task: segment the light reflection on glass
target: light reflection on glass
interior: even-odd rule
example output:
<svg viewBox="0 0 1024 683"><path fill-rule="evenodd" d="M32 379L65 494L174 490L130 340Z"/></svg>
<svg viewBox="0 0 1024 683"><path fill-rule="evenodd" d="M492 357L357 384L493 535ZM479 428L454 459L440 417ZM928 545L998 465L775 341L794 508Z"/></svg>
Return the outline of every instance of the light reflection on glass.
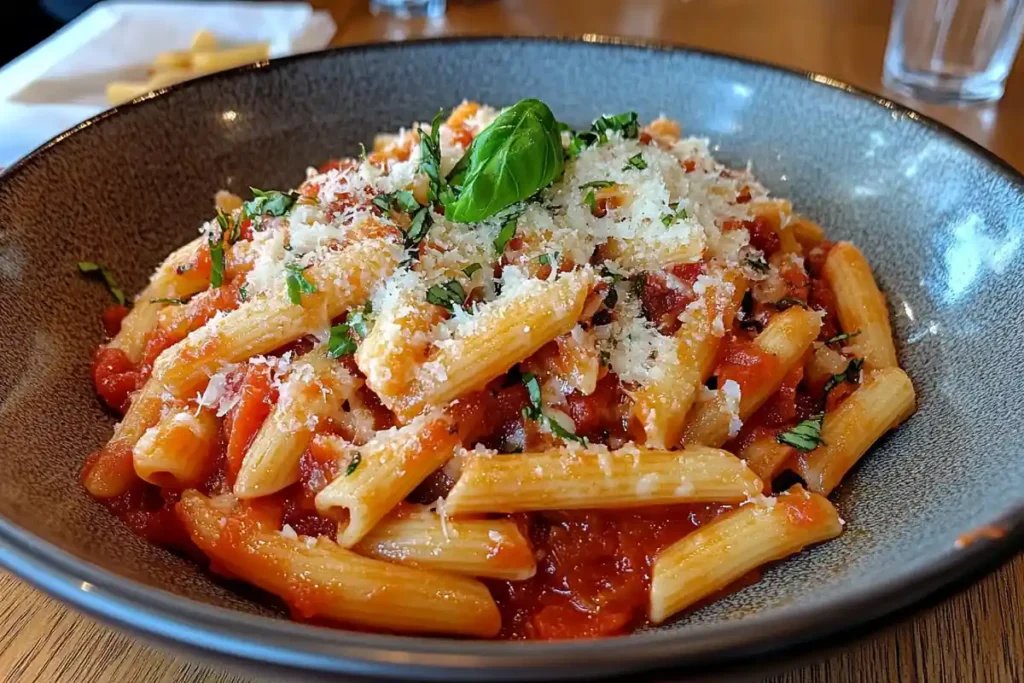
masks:
<svg viewBox="0 0 1024 683"><path fill-rule="evenodd" d="M229 110L222 112L221 117L222 121L226 123L231 123L236 121L238 117L238 113L233 110Z"/></svg>
<svg viewBox="0 0 1024 683"><path fill-rule="evenodd" d="M1021 238L1019 234L1008 238L1002 243L997 239L985 234L985 226L983 218L976 214L972 214L954 228L952 234L952 242L945 252L946 278L947 290L946 297L947 301L955 301L961 298L978 278L983 275L986 267L997 274L1002 273L1016 255L1021 245Z"/></svg>

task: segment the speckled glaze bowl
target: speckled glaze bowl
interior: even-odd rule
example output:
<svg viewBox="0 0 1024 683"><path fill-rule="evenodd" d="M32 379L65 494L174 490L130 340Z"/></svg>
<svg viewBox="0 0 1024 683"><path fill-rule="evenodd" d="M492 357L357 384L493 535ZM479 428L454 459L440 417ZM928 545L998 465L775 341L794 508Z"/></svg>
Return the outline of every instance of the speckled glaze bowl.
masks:
<svg viewBox="0 0 1024 683"><path fill-rule="evenodd" d="M106 113L45 145L0 176L0 564L77 608L149 638L267 671L457 679L593 677L668 666L681 675L701 675L775 651L836 643L837 633L879 619L1019 550L1024 532L1024 345L1024 178L974 144L913 112L823 79L709 54L673 49L569 41L485 39L358 47L309 55L214 75ZM82 490L77 475L84 457L108 438L112 422L93 393L87 374L107 293L76 274L76 260L93 260L111 266L126 290L137 291L163 255L195 234L217 188L282 187L297 184L308 165L358 151L358 143L468 98L503 106L528 96L545 100L562 121L583 126L600 113L634 109L646 120L663 112L682 121L687 132L712 137L721 160L736 166L751 160L760 180L840 238L855 240L866 253L890 301L903 364L917 385L921 410L903 427L883 440L852 473L834 498L849 526L842 538L767 569L763 581L661 629L598 642L540 643L475 642L352 633L292 623L272 604L213 580L194 564L137 539ZM957 549L957 536L991 523L1005 533Z"/></svg>

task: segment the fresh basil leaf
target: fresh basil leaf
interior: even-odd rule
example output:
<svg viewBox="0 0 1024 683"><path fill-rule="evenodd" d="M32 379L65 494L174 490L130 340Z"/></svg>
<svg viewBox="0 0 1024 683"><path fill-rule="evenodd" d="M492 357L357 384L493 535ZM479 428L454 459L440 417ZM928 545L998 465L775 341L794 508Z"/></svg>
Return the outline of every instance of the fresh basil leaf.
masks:
<svg viewBox="0 0 1024 683"><path fill-rule="evenodd" d="M353 331L350 325L346 323L341 323L331 327L327 353L328 357L336 359L354 353L357 348L357 344L353 336Z"/></svg>
<svg viewBox="0 0 1024 683"><path fill-rule="evenodd" d="M861 332L859 329L852 333L842 333L835 336L825 341L827 345L850 339L857 336L861 334Z"/></svg>
<svg viewBox="0 0 1024 683"><path fill-rule="evenodd" d="M614 131L621 133L622 137L626 139L635 139L639 137L639 131L638 114L635 112L626 112L621 114L610 116L603 116L597 119L592 126L592 130L598 135L602 144L607 141L607 132Z"/></svg>
<svg viewBox="0 0 1024 683"><path fill-rule="evenodd" d="M436 284L427 289L426 298L429 303L443 307L452 312L457 307L462 307L466 298L465 290L457 280L452 279L444 283Z"/></svg>
<svg viewBox="0 0 1024 683"><path fill-rule="evenodd" d="M445 187L444 179L441 175L440 127L443 119L443 110L439 110L431 124L431 130L429 134L420 127L420 144L421 156L418 170L426 175L429 181L427 197L428 205L439 200Z"/></svg>
<svg viewBox="0 0 1024 683"><path fill-rule="evenodd" d="M153 299L149 299L150 303L157 303L173 305L184 305L188 303L187 299L179 298L155 298Z"/></svg>
<svg viewBox="0 0 1024 683"><path fill-rule="evenodd" d="M825 414L819 414L801 422L789 430L778 434L776 439L779 443L790 446L806 454L824 443L821 438L821 431Z"/></svg>
<svg viewBox="0 0 1024 683"><path fill-rule="evenodd" d="M844 382L855 383L859 381L864 359L860 358L855 358L850 360L846 368L842 373L834 374L826 381L822 392L827 396L835 387Z"/></svg>
<svg viewBox="0 0 1024 683"><path fill-rule="evenodd" d="M85 275L98 274L104 283L110 293L119 305L126 306L126 298L124 293L117 285L110 270L93 262L78 262L78 269Z"/></svg>
<svg viewBox="0 0 1024 683"><path fill-rule="evenodd" d="M745 264L754 270L760 273L767 273L770 268L768 263L763 256L757 256L756 258L752 257L745 259Z"/></svg>
<svg viewBox="0 0 1024 683"><path fill-rule="evenodd" d="M595 180L583 184L579 186L580 190L591 188L596 189L601 189L613 187L617 184L616 183L608 180Z"/></svg>
<svg viewBox="0 0 1024 683"><path fill-rule="evenodd" d="M405 190L399 190L392 193L383 194L375 196L371 201L374 206L376 206L386 213L394 209L404 213L413 214L421 208L411 191Z"/></svg>
<svg viewBox="0 0 1024 683"><path fill-rule="evenodd" d="M473 274L481 269L482 265L479 263L472 263L461 270L467 277L472 278Z"/></svg>
<svg viewBox="0 0 1024 683"><path fill-rule="evenodd" d="M292 304L301 305L301 294L311 294L316 293L317 289L313 283L306 279L302 266L296 263L290 263L285 265L286 273L286 282L289 299Z"/></svg>
<svg viewBox="0 0 1024 683"><path fill-rule="evenodd" d="M241 302L245 302L249 301L250 297L249 291L249 287L248 283L241 285L238 291L239 299Z"/></svg>
<svg viewBox="0 0 1024 683"><path fill-rule="evenodd" d="M412 217L412 221L409 228L405 233L405 245L408 250L419 246L433 224L433 220L428 207L421 207Z"/></svg>
<svg viewBox="0 0 1024 683"><path fill-rule="evenodd" d="M594 190L589 190L583 199L582 203L589 208L592 214L596 209L596 196Z"/></svg>
<svg viewBox="0 0 1024 683"><path fill-rule="evenodd" d="M210 287L217 288L222 286L226 268L224 248L223 242L221 236L215 235L213 230L207 230L207 237L211 261L211 266Z"/></svg>
<svg viewBox="0 0 1024 683"><path fill-rule="evenodd" d="M357 469L361 463L362 459L361 452L356 451L348 465L345 472L345 476L351 476Z"/></svg>
<svg viewBox="0 0 1024 683"><path fill-rule="evenodd" d="M644 170L648 168L647 162L643 159L642 153L637 153L637 154L629 158L622 170L626 171L630 169L640 170Z"/></svg>
<svg viewBox="0 0 1024 683"><path fill-rule="evenodd" d="M791 297L785 297L775 302L776 310L783 311L795 306L798 306L802 308L808 308L807 303L799 298Z"/></svg>
<svg viewBox="0 0 1024 683"><path fill-rule="evenodd" d="M246 216L253 217L266 215L278 217L283 216L299 197L298 193L293 191L286 193L274 190L270 191L265 191L254 188L250 188L255 198L243 203L243 211Z"/></svg>
<svg viewBox="0 0 1024 683"><path fill-rule="evenodd" d="M447 180L460 191L444 198L446 218L455 222L474 223L487 219L509 206L530 197L558 177L564 171L564 158L559 131L553 115L547 105L535 99L525 99L504 111L474 139L465 155L469 161L459 161Z"/></svg>
<svg viewBox="0 0 1024 683"><path fill-rule="evenodd" d="M600 142L600 135L591 131L584 131L575 134L570 142L568 150L568 155L573 159L577 158L583 150Z"/></svg>
<svg viewBox="0 0 1024 683"><path fill-rule="evenodd" d="M541 254L538 258L538 262L542 265L551 265L551 258L549 254L545 253L546 254Z"/></svg>
<svg viewBox="0 0 1024 683"><path fill-rule="evenodd" d="M520 213L515 213L507 217L502 224L498 235L494 242L494 246L496 251L499 256L503 253L509 241L514 237Z"/></svg>
<svg viewBox="0 0 1024 683"><path fill-rule="evenodd" d="M523 416L546 425L552 434L566 440L584 443L584 439L566 428L543 412L541 391L539 383L534 373L524 373L521 378L522 383L527 387L530 405L524 407L522 411Z"/></svg>
<svg viewBox="0 0 1024 683"><path fill-rule="evenodd" d="M236 224L229 215L218 209L217 211L216 220L223 236L227 239L228 244L233 244L238 241L240 234L240 225Z"/></svg>

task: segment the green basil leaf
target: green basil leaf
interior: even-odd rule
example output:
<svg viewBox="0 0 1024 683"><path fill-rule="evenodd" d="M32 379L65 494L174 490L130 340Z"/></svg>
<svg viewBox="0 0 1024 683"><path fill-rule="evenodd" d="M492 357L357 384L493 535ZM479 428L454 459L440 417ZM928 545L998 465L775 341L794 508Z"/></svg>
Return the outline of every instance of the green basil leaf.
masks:
<svg viewBox="0 0 1024 683"><path fill-rule="evenodd" d="M375 196L370 202L386 213L394 209L405 213L412 214L420 209L420 204L416 201L412 192L407 190L399 190L392 193L383 194Z"/></svg>
<svg viewBox="0 0 1024 683"><path fill-rule="evenodd" d="M860 358L855 358L850 360L845 370L841 373L832 375L826 382L822 392L826 395L842 382L856 383L859 381L864 359Z"/></svg>
<svg viewBox="0 0 1024 683"><path fill-rule="evenodd" d="M357 451L353 456L347 467L345 472L345 476L350 476L356 471L360 464L362 460L361 452Z"/></svg>
<svg viewBox="0 0 1024 683"><path fill-rule="evenodd" d="M351 326L345 322L331 327L327 353L328 357L336 359L354 353L357 348L356 342L353 338Z"/></svg>
<svg viewBox="0 0 1024 683"><path fill-rule="evenodd" d="M592 126L592 130L598 135L602 144L607 141L607 132L614 131L621 133L622 137L628 139L635 139L639 137L639 131L638 114L635 112L626 112L621 114L610 116L603 116L597 119Z"/></svg>
<svg viewBox="0 0 1024 683"><path fill-rule="evenodd" d="M428 232L433 223L429 208L427 207L421 207L413 216L409 229L405 232L405 245L407 249L418 247Z"/></svg>
<svg viewBox="0 0 1024 683"><path fill-rule="evenodd" d="M472 278L473 274L481 269L482 265L479 263L472 263L461 270L467 277Z"/></svg>
<svg viewBox="0 0 1024 683"><path fill-rule="evenodd" d="M570 142L568 150L568 155L572 158L577 158L583 150L598 143L600 139L599 135L591 131L584 131L575 134Z"/></svg>
<svg viewBox="0 0 1024 683"><path fill-rule="evenodd" d="M805 454L824 444L821 438L821 431L825 414L819 414L801 422L789 430L778 434L776 439L779 443L790 446Z"/></svg>
<svg viewBox="0 0 1024 683"><path fill-rule="evenodd" d="M541 254L538 258L538 262L542 265L551 265L551 259L550 255L545 253L546 254Z"/></svg>
<svg viewBox="0 0 1024 683"><path fill-rule="evenodd" d="M444 179L441 175L440 127L443 119L443 110L439 110L432 122L429 135L420 127L420 144L421 156L418 170L426 175L429 181L427 198L429 204L439 200L445 187Z"/></svg>
<svg viewBox="0 0 1024 683"><path fill-rule="evenodd" d="M549 108L539 100L525 99L503 112L473 140L465 155L469 161L460 161L449 175L449 182L460 189L457 194L451 193L443 201L448 220L464 223L475 223L486 219L517 202L525 200L549 184L564 171L564 158L558 126Z"/></svg>
<svg viewBox="0 0 1024 683"><path fill-rule="evenodd" d="M454 311L455 307L462 307L466 299L466 292L460 283L456 280L452 279L444 283L432 285L427 291L426 298L429 303L443 307L450 311Z"/></svg>
<svg viewBox="0 0 1024 683"><path fill-rule="evenodd" d="M859 335L861 332L859 329L852 333L842 333L835 336L825 341L825 344L831 344L850 339Z"/></svg>
<svg viewBox="0 0 1024 683"><path fill-rule="evenodd" d="M241 302L245 302L249 301L250 297L249 291L249 287L248 283L241 285L238 291L239 299Z"/></svg>
<svg viewBox="0 0 1024 683"><path fill-rule="evenodd" d="M211 267L210 286L216 288L222 286L226 268L224 248L223 242L220 236L215 236L213 230L208 230L207 235L211 261Z"/></svg>
<svg viewBox="0 0 1024 683"><path fill-rule="evenodd" d="M150 303L159 303L173 305L184 305L188 303L187 299L179 298L153 298L155 299L150 299Z"/></svg>
<svg viewBox="0 0 1024 683"><path fill-rule="evenodd" d="M285 265L286 273L286 282L289 299L292 304L301 305L301 294L311 294L316 293L317 289L313 283L306 279L302 266L296 263L290 263Z"/></svg>
<svg viewBox="0 0 1024 683"><path fill-rule="evenodd" d="M648 166L641 153L637 153L637 154L629 158L622 170L626 171L630 169L643 170L647 168Z"/></svg>
<svg viewBox="0 0 1024 683"><path fill-rule="evenodd" d="M503 253L509 241L514 237L518 219L522 212L517 212L507 217L502 224L498 235L494 242L494 246L496 251L499 256Z"/></svg>
<svg viewBox="0 0 1024 683"><path fill-rule="evenodd" d="M126 306L126 298L124 293L117 285L110 270L105 267L92 262L78 262L78 269L85 275L98 274L111 294L119 305Z"/></svg>
<svg viewBox="0 0 1024 683"><path fill-rule="evenodd" d="M586 441L574 432L567 429L558 422L543 412L541 389L536 376L532 373L524 373L521 378L522 383L527 387L530 405L524 407L522 413L524 417L545 424L553 434L563 439L582 443Z"/></svg>
<svg viewBox="0 0 1024 683"><path fill-rule="evenodd" d="M596 196L594 190L589 190L584 198L582 203L588 207L592 213L596 208Z"/></svg>
<svg viewBox="0 0 1024 683"><path fill-rule="evenodd" d="M580 185L579 188L581 190L590 188L597 189L611 188L617 184L615 182L607 180L595 180Z"/></svg>
<svg viewBox="0 0 1024 683"><path fill-rule="evenodd" d="M278 217L283 216L299 197L298 193L293 191L284 193L275 190L265 191L254 188L250 188L255 198L243 203L243 211L246 216L253 217L266 215Z"/></svg>

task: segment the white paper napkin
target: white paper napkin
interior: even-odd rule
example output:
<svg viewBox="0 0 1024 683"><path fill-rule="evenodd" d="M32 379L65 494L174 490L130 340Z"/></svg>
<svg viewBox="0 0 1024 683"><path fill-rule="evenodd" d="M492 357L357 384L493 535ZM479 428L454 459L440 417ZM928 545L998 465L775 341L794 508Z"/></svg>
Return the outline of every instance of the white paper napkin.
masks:
<svg viewBox="0 0 1024 683"><path fill-rule="evenodd" d="M210 30L224 43L235 44L268 41L272 58L325 48L337 29L328 12L316 12L306 3L188 2L121 2L109 0L95 6L66 27L0 71L0 166L7 166L57 134L106 109L105 86L110 81L146 81L147 67L160 51L187 49L193 35L200 29Z"/></svg>

